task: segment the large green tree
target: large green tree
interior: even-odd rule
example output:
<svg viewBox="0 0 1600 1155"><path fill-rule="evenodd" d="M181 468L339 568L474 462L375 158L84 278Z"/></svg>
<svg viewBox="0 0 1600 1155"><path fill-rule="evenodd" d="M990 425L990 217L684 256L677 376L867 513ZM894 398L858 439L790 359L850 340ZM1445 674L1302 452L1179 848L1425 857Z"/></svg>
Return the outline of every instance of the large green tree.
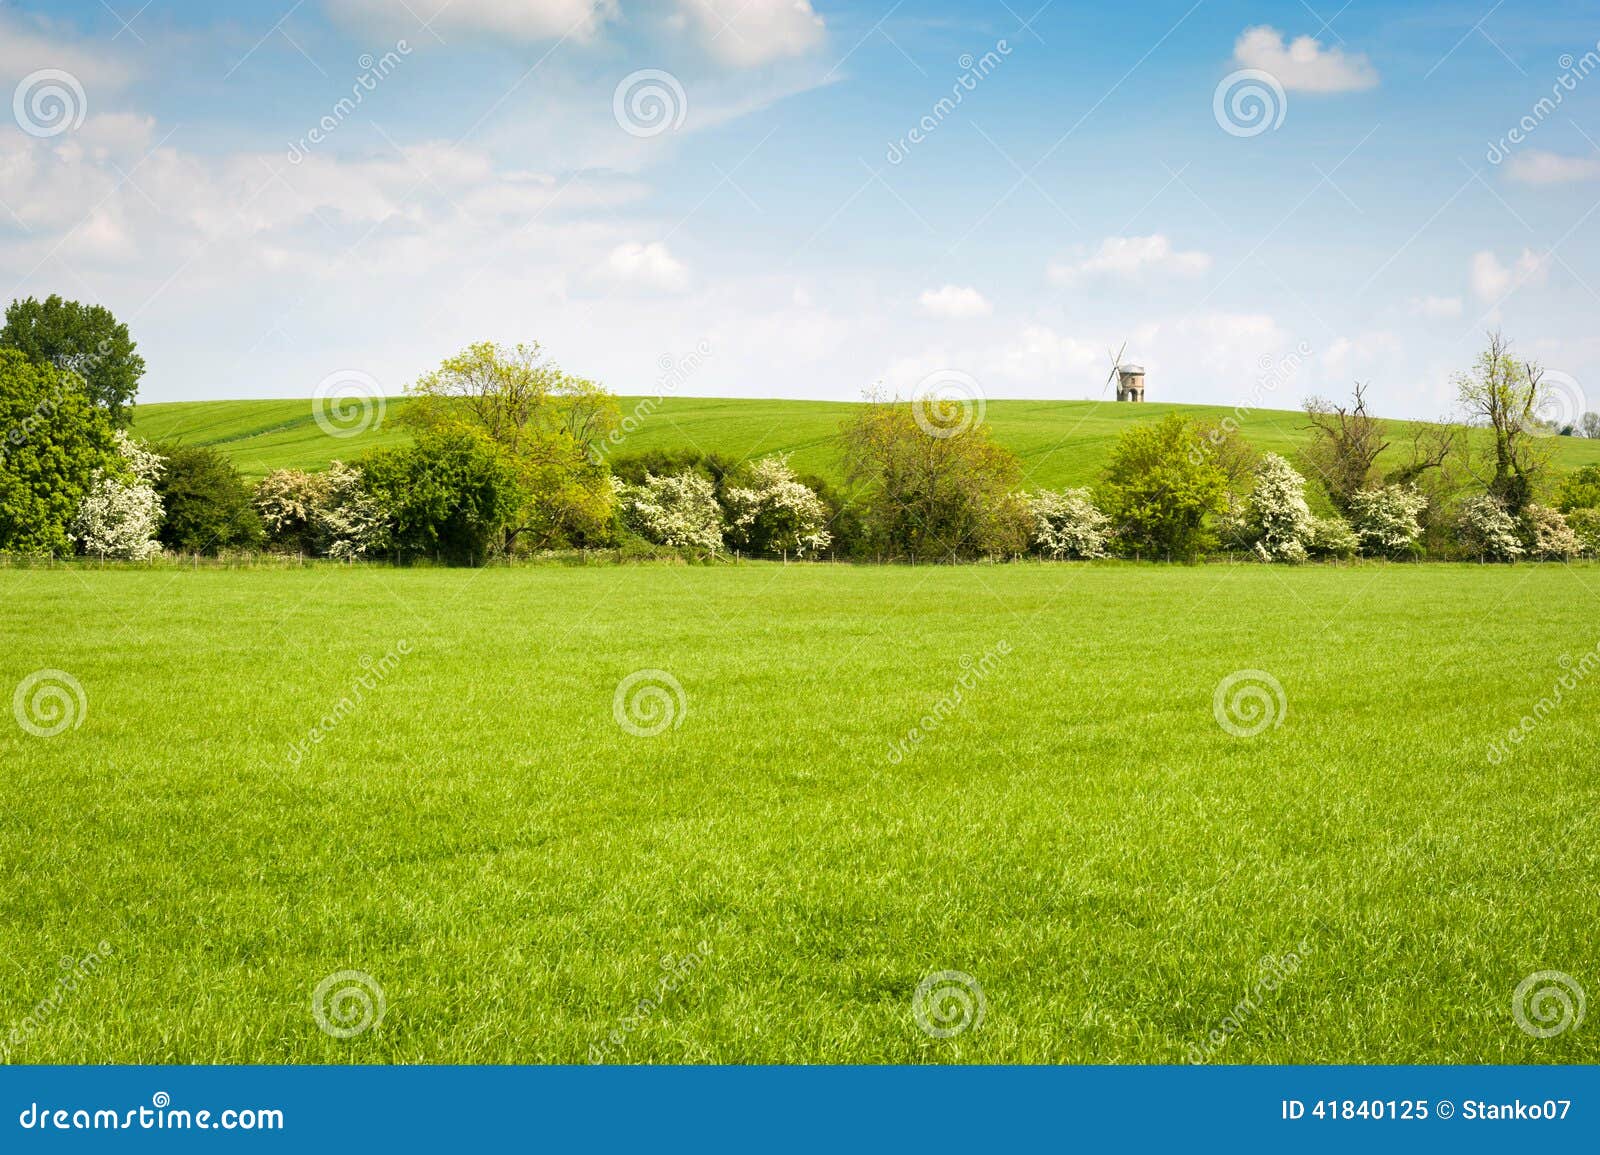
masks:
<svg viewBox="0 0 1600 1155"><path fill-rule="evenodd" d="M1135 425L1125 432L1113 449L1098 496L1115 529L1116 537L1124 551L1150 557L1192 558L1216 544L1214 519L1226 509L1229 477L1214 459L1213 447L1193 421L1171 413L1160 422Z"/></svg>
<svg viewBox="0 0 1600 1155"><path fill-rule="evenodd" d="M14 301L6 310L4 326L0 328L0 346L17 349L31 360L74 372L86 382L89 398L108 413L115 425L126 426L131 422L131 408L146 365L126 327L104 306L83 304L52 295L42 302L31 297Z"/></svg>
<svg viewBox="0 0 1600 1155"><path fill-rule="evenodd" d="M473 432L496 444L517 475L523 503L506 522L504 547L546 548L585 543L608 534L616 500L599 446L619 422L616 398L592 381L568 374L544 355L538 343L511 347L482 342L468 347L416 382L408 391L413 399L403 420L422 431L441 434Z"/></svg>
<svg viewBox="0 0 1600 1155"><path fill-rule="evenodd" d="M64 552L69 549L68 528L101 468L111 466L116 458L112 426L107 415L92 403L79 378L48 364L34 363L19 351L0 347L0 552Z"/></svg>
<svg viewBox="0 0 1600 1155"><path fill-rule="evenodd" d="M935 423L913 402L871 398L842 426L845 471L870 545L892 557L933 560L1016 553L1026 548L1032 520L1018 491L1022 475L1015 455L991 439L987 424L972 420L970 408L959 426L947 429Z"/></svg>

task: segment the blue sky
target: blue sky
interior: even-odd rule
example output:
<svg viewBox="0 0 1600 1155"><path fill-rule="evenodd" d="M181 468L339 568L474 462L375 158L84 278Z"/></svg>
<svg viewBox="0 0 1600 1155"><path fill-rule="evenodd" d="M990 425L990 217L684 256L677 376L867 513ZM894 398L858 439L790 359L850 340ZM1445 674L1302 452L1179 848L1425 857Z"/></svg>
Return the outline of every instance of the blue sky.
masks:
<svg viewBox="0 0 1600 1155"><path fill-rule="evenodd" d="M1110 344L1147 365L1150 399L1283 407L1366 380L1381 411L1420 418L1450 409L1451 379L1496 325L1600 408L1600 211L1600 9L1589 5L1156 3L1118 6L773 0L308 0L229 4L54 1L0 4L0 81L14 96L12 117L0 123L0 273L13 295L56 293L103 302L129 321L149 363L143 400L309 396L332 374L363 374L391 394L469 340L539 340L566 366L624 393L655 392L664 367L700 350L674 387L680 394L852 398L879 381L904 393L932 373L965 374L989 397L1100 397ZM664 97L665 120L640 120L626 98L642 86ZM1264 99L1229 111L1241 84Z"/></svg>

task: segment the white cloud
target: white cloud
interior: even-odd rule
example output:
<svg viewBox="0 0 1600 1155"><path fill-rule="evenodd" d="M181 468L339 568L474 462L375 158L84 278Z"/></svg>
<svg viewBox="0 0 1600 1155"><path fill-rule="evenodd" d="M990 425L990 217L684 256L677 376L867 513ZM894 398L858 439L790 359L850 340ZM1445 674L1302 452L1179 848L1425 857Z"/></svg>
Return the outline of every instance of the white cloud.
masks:
<svg viewBox="0 0 1600 1155"><path fill-rule="evenodd" d="M1347 54L1339 47L1325 47L1312 36L1301 36L1286 44L1284 34L1269 26L1248 27L1235 43L1233 60L1241 67L1259 69L1272 75L1286 90L1328 93L1369 89L1379 84L1378 73L1364 54Z"/></svg>
<svg viewBox="0 0 1600 1155"><path fill-rule="evenodd" d="M620 283L666 292L682 292L688 288L688 268L671 255L664 242L626 242L613 248L605 263L604 272L611 279Z"/></svg>
<svg viewBox="0 0 1600 1155"><path fill-rule="evenodd" d="M1542 150L1531 150L1513 155L1507 163L1507 177L1520 182L1543 185L1591 180L1600 175L1600 153L1583 156L1570 156Z"/></svg>
<svg viewBox="0 0 1600 1155"><path fill-rule="evenodd" d="M1463 303L1460 297L1444 297L1428 295L1420 297L1413 297L1408 302L1408 308L1413 315L1430 319L1448 319L1461 317L1463 310Z"/></svg>
<svg viewBox="0 0 1600 1155"><path fill-rule="evenodd" d="M992 305L975 287L947 284L936 290L932 289L924 291L918 298L923 310L933 317L949 320L962 320L990 316L993 311Z"/></svg>
<svg viewBox="0 0 1600 1155"><path fill-rule="evenodd" d="M784 58L800 56L821 44L825 37L825 25L808 0L678 0L677 24L692 26L708 52L719 61L739 67L751 67Z"/></svg>
<svg viewBox="0 0 1600 1155"><path fill-rule="evenodd" d="M1480 251L1473 255L1471 266L1471 282L1475 293L1483 300L1493 302L1499 301L1526 283L1541 281L1546 271L1546 256L1525 248L1511 267L1504 266L1492 251Z"/></svg>
<svg viewBox="0 0 1600 1155"><path fill-rule="evenodd" d="M328 0L330 11L348 24L398 30L415 29L420 20L442 34L452 30L492 34L532 42L569 36L582 40L592 40L617 13L616 0L408 0L408 4L398 4L391 0Z"/></svg>
<svg viewBox="0 0 1600 1155"><path fill-rule="evenodd" d="M29 19L0 9L0 82L8 91L23 77L43 69L59 69L72 75L84 88L89 108L94 109L99 90L120 88L132 78L133 70L118 46L101 43L81 46L65 27L45 19Z"/></svg>
<svg viewBox="0 0 1600 1155"><path fill-rule="evenodd" d="M1093 255L1073 263L1052 263L1048 270L1049 277L1055 284L1072 285L1082 281L1105 277L1126 280L1139 280L1150 274L1178 277L1199 276L1210 268L1211 256L1204 252L1175 250L1167 236L1156 234L1142 237L1106 237Z"/></svg>

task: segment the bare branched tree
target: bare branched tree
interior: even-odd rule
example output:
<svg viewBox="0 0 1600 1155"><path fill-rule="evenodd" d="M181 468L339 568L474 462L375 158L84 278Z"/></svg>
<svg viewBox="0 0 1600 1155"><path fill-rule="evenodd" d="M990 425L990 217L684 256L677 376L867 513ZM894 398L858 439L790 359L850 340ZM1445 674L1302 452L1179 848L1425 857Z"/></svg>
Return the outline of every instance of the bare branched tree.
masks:
<svg viewBox="0 0 1600 1155"><path fill-rule="evenodd" d="M1343 512L1349 513L1351 496L1367 487L1378 458L1388 446L1382 425L1367 409L1364 383L1354 385L1352 402L1347 405L1336 405L1316 396L1307 399L1303 406L1314 436L1301 455L1305 465L1322 480L1333 503Z"/></svg>

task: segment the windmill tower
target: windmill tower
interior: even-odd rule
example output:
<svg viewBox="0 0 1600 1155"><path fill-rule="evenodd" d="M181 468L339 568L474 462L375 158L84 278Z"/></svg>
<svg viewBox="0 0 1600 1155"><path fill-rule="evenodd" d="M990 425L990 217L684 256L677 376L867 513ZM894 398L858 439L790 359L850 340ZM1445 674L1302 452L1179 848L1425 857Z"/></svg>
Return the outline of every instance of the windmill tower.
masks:
<svg viewBox="0 0 1600 1155"><path fill-rule="evenodd" d="M1145 371L1143 366L1123 361L1123 354L1126 349L1126 342L1123 346L1111 359L1111 368L1105 383L1108 388L1114 380L1117 388L1116 397L1117 402L1143 402L1145 398Z"/></svg>

